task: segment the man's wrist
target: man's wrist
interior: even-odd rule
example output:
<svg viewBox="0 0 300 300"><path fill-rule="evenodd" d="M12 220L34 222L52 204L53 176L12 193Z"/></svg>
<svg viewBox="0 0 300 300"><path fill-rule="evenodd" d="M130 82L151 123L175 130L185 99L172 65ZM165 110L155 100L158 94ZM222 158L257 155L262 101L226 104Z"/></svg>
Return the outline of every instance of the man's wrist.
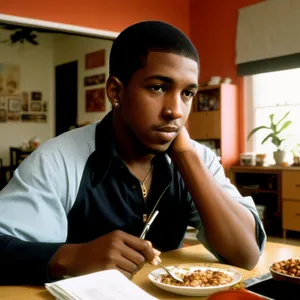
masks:
<svg viewBox="0 0 300 300"><path fill-rule="evenodd" d="M178 151L172 151L172 153L170 153L170 157L171 159L175 164L186 158L191 155L194 156L194 155L198 156L198 155L195 149L191 146L192 147L187 147Z"/></svg>
<svg viewBox="0 0 300 300"><path fill-rule="evenodd" d="M76 244L66 244L62 246L58 249L58 250L53 256L49 262L47 271L48 275L48 277L52 282L52 280L56 280L64 278L64 276L69 276L73 273L72 270L72 263L74 260L74 256L77 251L78 245Z"/></svg>

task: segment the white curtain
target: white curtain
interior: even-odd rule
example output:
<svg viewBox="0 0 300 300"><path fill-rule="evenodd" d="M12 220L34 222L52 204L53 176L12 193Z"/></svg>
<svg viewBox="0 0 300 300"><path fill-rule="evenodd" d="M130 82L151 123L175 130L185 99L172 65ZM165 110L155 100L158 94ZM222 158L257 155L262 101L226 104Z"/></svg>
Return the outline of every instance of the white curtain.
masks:
<svg viewBox="0 0 300 300"><path fill-rule="evenodd" d="M250 6L243 8L239 10L238 21L236 47L236 63L238 64L273 58L283 56L300 53L300 0L269 0Z"/></svg>

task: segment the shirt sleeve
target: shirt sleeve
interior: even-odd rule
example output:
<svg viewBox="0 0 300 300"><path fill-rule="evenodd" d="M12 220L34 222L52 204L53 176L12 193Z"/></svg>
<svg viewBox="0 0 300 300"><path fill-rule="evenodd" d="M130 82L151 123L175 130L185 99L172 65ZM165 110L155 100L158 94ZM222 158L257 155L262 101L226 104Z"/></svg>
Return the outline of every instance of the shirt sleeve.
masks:
<svg viewBox="0 0 300 300"><path fill-rule="evenodd" d="M38 152L34 152L23 161L8 184L0 192L0 261L1 269L0 284L31 283L42 283L48 280L47 275L47 267L51 258L61 245L66 241L67 231L67 217L63 202L65 192L60 182L60 176L53 166L44 155Z"/></svg>
<svg viewBox="0 0 300 300"><path fill-rule="evenodd" d="M266 234L262 223L260 219L254 202L252 197L243 197L236 188L225 175L224 170L213 151L206 147L195 142L195 147L197 151L200 156L204 161L209 170L223 190L229 194L233 199L241 204L247 208L253 215L255 219L256 225L256 238L258 246L259 246L260 254L262 254L266 240ZM199 230L197 236L198 240L215 256L221 261L223 260L212 248L209 244L206 238L205 233L204 227L197 210L192 200L190 224L189 225Z"/></svg>

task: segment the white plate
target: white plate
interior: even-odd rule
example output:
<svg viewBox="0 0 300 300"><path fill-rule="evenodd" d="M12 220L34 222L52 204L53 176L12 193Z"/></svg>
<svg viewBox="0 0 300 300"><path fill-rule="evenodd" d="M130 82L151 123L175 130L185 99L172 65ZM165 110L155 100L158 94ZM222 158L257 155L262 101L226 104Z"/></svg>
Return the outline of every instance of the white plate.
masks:
<svg viewBox="0 0 300 300"><path fill-rule="evenodd" d="M221 271L227 274L233 278L232 282L224 285L213 286L207 287L187 287L177 286L161 283L161 277L167 273L162 269L157 269L151 272L148 277L153 284L162 289L171 292L181 295L194 296L208 296L216 292L227 290L232 286L236 284L241 280L242 276L238 271L234 269L230 266L223 265L222 267L215 267L214 264L207 264L207 266L203 265L195 266L168 266L169 270L183 273L187 273L192 272L198 270L202 270L204 271L209 269L215 271ZM184 268L188 268L190 270L185 270Z"/></svg>

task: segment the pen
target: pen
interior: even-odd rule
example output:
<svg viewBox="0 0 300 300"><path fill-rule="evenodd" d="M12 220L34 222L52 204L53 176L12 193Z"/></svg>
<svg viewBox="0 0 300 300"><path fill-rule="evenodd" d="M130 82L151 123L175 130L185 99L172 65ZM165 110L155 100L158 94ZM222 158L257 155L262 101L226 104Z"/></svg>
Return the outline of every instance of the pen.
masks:
<svg viewBox="0 0 300 300"><path fill-rule="evenodd" d="M149 220L146 224L140 236L141 239L144 239L146 235L146 234L150 228L151 225L157 216L159 212L157 209L153 214Z"/></svg>

